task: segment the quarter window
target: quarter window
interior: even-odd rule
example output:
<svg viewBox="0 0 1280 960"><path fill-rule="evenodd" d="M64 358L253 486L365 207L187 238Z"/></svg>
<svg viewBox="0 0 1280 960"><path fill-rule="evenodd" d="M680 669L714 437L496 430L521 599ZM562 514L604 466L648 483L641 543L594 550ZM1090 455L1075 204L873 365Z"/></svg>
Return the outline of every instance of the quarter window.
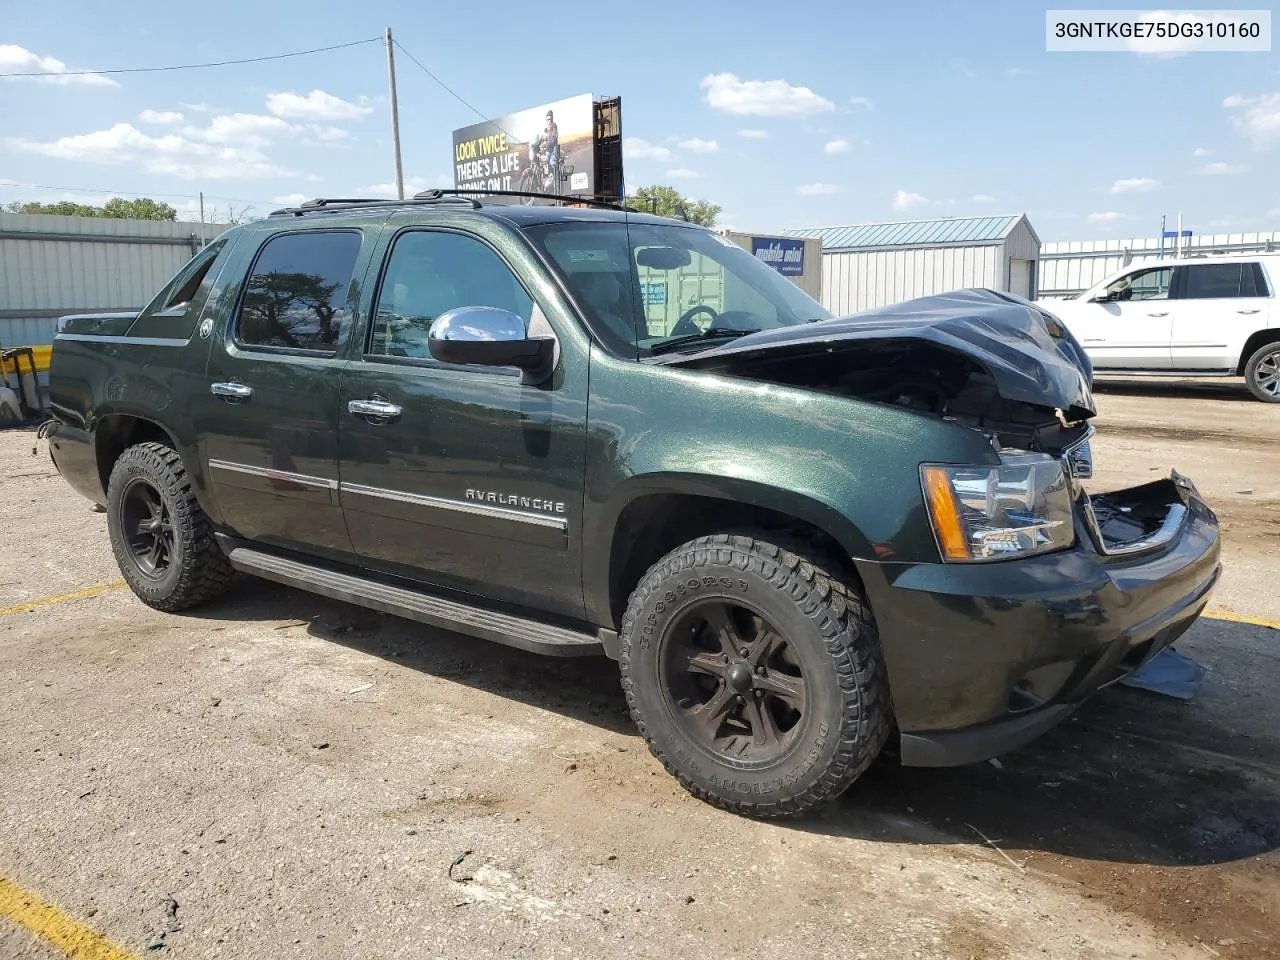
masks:
<svg viewBox="0 0 1280 960"><path fill-rule="evenodd" d="M1259 291L1253 263L1209 263L1188 265L1180 268L1187 272L1181 298L1194 299L1251 298L1265 295L1265 291Z"/></svg>
<svg viewBox="0 0 1280 960"><path fill-rule="evenodd" d="M351 319L347 308L348 294L361 244L361 234L351 231L312 232L276 235L264 244L247 280L237 328L238 342L253 346L333 352Z"/></svg>
<svg viewBox="0 0 1280 960"><path fill-rule="evenodd" d="M504 309L521 317L527 326L533 312L533 300L502 259L489 246L470 236L442 231L409 231L397 237L380 288L369 354L431 360L428 338L432 323L442 314L457 307L482 306Z"/></svg>

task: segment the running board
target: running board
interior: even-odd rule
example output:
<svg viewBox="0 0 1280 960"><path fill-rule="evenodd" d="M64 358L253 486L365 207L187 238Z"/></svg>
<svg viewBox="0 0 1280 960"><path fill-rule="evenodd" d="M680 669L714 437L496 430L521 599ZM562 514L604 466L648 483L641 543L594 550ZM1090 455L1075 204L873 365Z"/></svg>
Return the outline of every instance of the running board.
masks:
<svg viewBox="0 0 1280 960"><path fill-rule="evenodd" d="M605 650L597 636L504 613L480 608L420 591L385 584L354 575L337 572L238 545L227 552L231 565L239 571L327 597L544 655L564 657L601 655Z"/></svg>

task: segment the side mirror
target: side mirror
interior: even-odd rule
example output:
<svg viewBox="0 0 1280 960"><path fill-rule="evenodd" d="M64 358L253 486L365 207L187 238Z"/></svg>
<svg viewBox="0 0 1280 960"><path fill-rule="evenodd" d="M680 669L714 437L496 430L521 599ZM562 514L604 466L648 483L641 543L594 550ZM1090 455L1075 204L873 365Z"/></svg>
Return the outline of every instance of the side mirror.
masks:
<svg viewBox="0 0 1280 960"><path fill-rule="evenodd" d="M549 337L528 337L523 319L510 311L492 307L470 306L452 309L439 316L431 325L428 338L429 350L436 360L454 364L516 367L536 376L544 376L550 373L555 357L555 340Z"/></svg>
<svg viewBox="0 0 1280 960"><path fill-rule="evenodd" d="M1090 298L1088 302L1095 303L1104 303L1117 301L1118 297L1117 294L1105 291L1095 296Z"/></svg>

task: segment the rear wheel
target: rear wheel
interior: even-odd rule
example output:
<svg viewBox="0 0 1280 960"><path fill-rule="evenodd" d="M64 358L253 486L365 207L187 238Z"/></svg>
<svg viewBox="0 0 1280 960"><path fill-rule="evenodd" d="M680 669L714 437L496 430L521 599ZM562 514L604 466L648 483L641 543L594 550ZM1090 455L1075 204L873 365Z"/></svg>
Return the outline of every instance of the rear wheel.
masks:
<svg viewBox="0 0 1280 960"><path fill-rule="evenodd" d="M112 548L123 577L142 602L164 611L176 611L215 599L229 589L235 573L214 538L211 524L196 500L183 462L175 450L159 442L147 442L127 448L113 466L108 485L107 519Z"/></svg>
<svg viewBox="0 0 1280 960"><path fill-rule="evenodd" d="M751 536L722 534L692 541L671 552L650 569L628 602L621 639L621 679L632 715L653 752L690 793L725 809L754 816L775 817L801 814L838 796L873 761L887 739L891 720L887 682L873 620L857 591L799 550Z"/></svg>
<svg viewBox="0 0 1280 960"><path fill-rule="evenodd" d="M1249 391L1259 400L1272 403L1280 403L1280 341L1264 345L1254 352L1245 365L1245 378Z"/></svg>

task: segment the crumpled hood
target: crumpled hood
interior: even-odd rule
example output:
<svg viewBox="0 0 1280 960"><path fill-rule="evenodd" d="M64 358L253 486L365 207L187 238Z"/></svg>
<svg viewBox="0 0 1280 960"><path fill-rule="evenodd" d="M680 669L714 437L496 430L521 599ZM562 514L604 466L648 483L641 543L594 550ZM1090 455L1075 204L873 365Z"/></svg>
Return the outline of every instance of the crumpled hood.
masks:
<svg viewBox="0 0 1280 960"><path fill-rule="evenodd" d="M1008 400L1061 409L1068 418L1076 421L1096 414L1091 392L1092 367L1081 346L1057 318L1040 307L1012 294L984 289L966 289L913 300L845 317L751 334L704 351L662 358L676 365L697 365L702 358L741 356L852 341L922 340L974 359L988 371L1000 395Z"/></svg>

